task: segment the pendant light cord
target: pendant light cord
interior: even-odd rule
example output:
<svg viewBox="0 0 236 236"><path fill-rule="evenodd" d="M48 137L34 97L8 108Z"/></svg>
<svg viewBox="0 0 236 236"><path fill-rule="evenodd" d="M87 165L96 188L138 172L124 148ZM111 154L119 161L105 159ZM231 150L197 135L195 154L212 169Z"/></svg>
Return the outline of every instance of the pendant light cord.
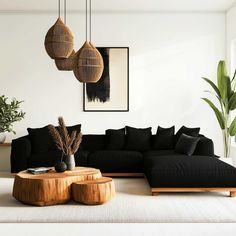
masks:
<svg viewBox="0 0 236 236"><path fill-rule="evenodd" d="M60 18L60 0L58 0L58 18Z"/></svg>
<svg viewBox="0 0 236 236"><path fill-rule="evenodd" d="M93 1L89 0L89 6L88 5L88 0L86 0L86 42L88 39L88 10L89 12L89 41L91 42L92 35L91 31L92 33L92 2ZM89 11L88 8L88 6L89 7Z"/></svg>
<svg viewBox="0 0 236 236"><path fill-rule="evenodd" d="M92 25L92 13L91 15L92 9L91 11L92 7L92 3L91 0L90 1L90 43L91 41L91 37L92 37L91 33Z"/></svg>
<svg viewBox="0 0 236 236"><path fill-rule="evenodd" d="M88 29L87 15L88 7L87 0L85 0L86 4L86 41L88 40L88 36L87 27Z"/></svg>
<svg viewBox="0 0 236 236"><path fill-rule="evenodd" d="M64 0L64 22L66 25L66 14L67 8L66 10L67 4L66 0Z"/></svg>

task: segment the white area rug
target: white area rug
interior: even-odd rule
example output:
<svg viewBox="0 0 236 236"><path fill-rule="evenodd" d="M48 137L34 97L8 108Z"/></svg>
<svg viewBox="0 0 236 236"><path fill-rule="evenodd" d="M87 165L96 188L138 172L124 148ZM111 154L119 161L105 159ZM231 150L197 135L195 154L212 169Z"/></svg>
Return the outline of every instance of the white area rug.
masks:
<svg viewBox="0 0 236 236"><path fill-rule="evenodd" d="M40 222L50 223L54 222L77 223L152 223L158 222L161 223L178 223L185 222L216 223L220 222L225 223L232 222L236 222L236 198L230 198L228 193L163 193L158 196L151 196L149 186L145 179L141 178L133 179L114 179L117 195L113 200L103 205L93 206L87 206L71 202L65 205L60 205L44 207L37 207L24 205L17 201L12 196L13 179L8 175L0 174L0 222L32 222L36 223Z"/></svg>

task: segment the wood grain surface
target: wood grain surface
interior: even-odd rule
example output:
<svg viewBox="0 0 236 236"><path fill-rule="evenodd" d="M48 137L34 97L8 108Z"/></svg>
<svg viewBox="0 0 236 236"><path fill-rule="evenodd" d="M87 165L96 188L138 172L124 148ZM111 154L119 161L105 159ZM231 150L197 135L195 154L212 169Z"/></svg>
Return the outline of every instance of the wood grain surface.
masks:
<svg viewBox="0 0 236 236"><path fill-rule="evenodd" d="M100 170L92 168L77 167L72 171L66 171L62 173L58 173L53 170L47 173L34 175L27 172L28 171L19 172L15 177L13 189L13 196L18 200L26 204L41 206L60 204L68 202L71 198L71 186L73 182L83 181L88 180L93 180L101 177Z"/></svg>
<svg viewBox="0 0 236 236"><path fill-rule="evenodd" d="M82 203L89 205L97 205L105 203L110 200L115 196L115 189L113 181L111 178L103 177L102 178L93 180L89 180L81 182L76 182L72 184L72 192L73 200Z"/></svg>

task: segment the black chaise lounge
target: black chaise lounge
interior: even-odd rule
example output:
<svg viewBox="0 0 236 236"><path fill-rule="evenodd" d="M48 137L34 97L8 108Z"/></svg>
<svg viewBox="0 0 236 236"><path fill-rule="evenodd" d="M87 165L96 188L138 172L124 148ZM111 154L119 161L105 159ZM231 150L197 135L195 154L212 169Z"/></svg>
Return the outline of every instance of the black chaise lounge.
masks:
<svg viewBox="0 0 236 236"><path fill-rule="evenodd" d="M204 192L213 191L222 192L229 191L231 196L236 196L236 168L217 159L214 154L214 148L212 140L205 137L198 132L194 133L194 129L188 128L183 126L175 135L172 127L166 130L159 127L156 135L151 135L151 128L145 129L137 129L130 127L126 127L126 129L112 130L107 130L105 135L83 135L81 147L75 155L76 166L87 166L100 169L104 176L119 177L136 177L145 176L151 188L152 195L156 195L160 192ZM11 161L11 172L16 173L31 167L46 166L44 167L54 166L57 161L61 158L61 153L56 147L48 131L47 127L36 129L28 129L29 135L16 139L12 141ZM182 143L182 148L178 142L185 135L191 135L195 140L195 144L191 146L188 141ZM78 125L69 128L80 130L80 126Z"/></svg>

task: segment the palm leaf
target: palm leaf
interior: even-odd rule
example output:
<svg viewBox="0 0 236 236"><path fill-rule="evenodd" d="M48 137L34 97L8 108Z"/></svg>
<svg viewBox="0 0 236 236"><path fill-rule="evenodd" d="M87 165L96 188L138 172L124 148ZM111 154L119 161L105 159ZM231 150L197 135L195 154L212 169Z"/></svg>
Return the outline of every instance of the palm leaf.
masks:
<svg viewBox="0 0 236 236"><path fill-rule="evenodd" d="M219 97L211 91L206 90L203 92L209 93L215 96L218 100L220 104L222 103L221 99L219 98L221 97Z"/></svg>
<svg viewBox="0 0 236 236"><path fill-rule="evenodd" d="M214 89L218 97L220 98L221 96L220 92L216 85L210 80L204 77L201 78L203 79L208 83L210 84L213 89Z"/></svg>
<svg viewBox="0 0 236 236"><path fill-rule="evenodd" d="M236 70L235 70L232 80L231 79L232 90L235 91L235 87L236 83L235 82L236 74Z"/></svg>
<svg viewBox="0 0 236 236"><path fill-rule="evenodd" d="M229 109L232 110L236 109L236 93L232 93L234 94L230 97L229 102Z"/></svg>
<svg viewBox="0 0 236 236"><path fill-rule="evenodd" d="M234 94L233 90L231 90L230 94L229 99L230 101L230 99Z"/></svg>
<svg viewBox="0 0 236 236"><path fill-rule="evenodd" d="M236 71L235 69L233 77L231 81L231 84L233 82L236 76Z"/></svg>
<svg viewBox="0 0 236 236"><path fill-rule="evenodd" d="M227 89L227 85L226 83L225 76L227 76L227 72L226 68L225 61L220 61L217 68L217 82L218 88L220 92L222 98L225 100L227 92L225 92L225 89Z"/></svg>
<svg viewBox="0 0 236 236"><path fill-rule="evenodd" d="M217 119L221 128L221 129L225 129L225 125L224 118L222 114L219 110L210 100L206 98L201 98L206 102L207 102L212 109L215 113Z"/></svg>
<svg viewBox="0 0 236 236"><path fill-rule="evenodd" d="M235 136L236 134L236 117L235 117L231 124L229 128L229 132L230 136Z"/></svg>
<svg viewBox="0 0 236 236"><path fill-rule="evenodd" d="M225 98L229 100L230 96L232 89L231 91L231 86L230 77L229 76L225 76L224 78L225 82L225 87L226 85L225 92Z"/></svg>

